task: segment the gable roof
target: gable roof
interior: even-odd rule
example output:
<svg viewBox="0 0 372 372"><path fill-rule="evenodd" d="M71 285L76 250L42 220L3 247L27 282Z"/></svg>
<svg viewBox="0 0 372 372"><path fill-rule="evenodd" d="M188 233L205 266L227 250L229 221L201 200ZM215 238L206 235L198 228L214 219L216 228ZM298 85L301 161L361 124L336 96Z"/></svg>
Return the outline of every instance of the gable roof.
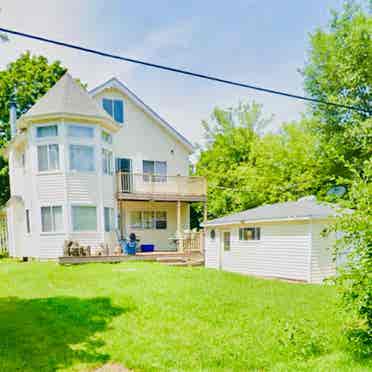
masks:
<svg viewBox="0 0 372 372"><path fill-rule="evenodd" d="M338 212L339 206L328 203L324 203L316 201L315 197L304 197L296 201L292 201L261 206L237 213L228 215L223 217L208 221L203 226L215 226L260 221L276 221L285 220L308 219L318 219L335 217L340 214ZM346 210L350 212L352 210Z"/></svg>
<svg viewBox="0 0 372 372"><path fill-rule="evenodd" d="M84 88L79 83L74 80L70 74L66 72L47 93L38 100L25 114L20 117L19 121L23 122L27 120L50 115L62 114L66 114L70 116L74 116L93 117L114 123L113 119L95 102Z"/></svg>
<svg viewBox="0 0 372 372"><path fill-rule="evenodd" d="M123 83L115 77L113 77L104 83L91 90L89 93L92 96L94 96L106 89L113 88L123 92L126 95L138 106L157 122L161 127L174 137L185 146L190 153L194 151L194 147L192 143L188 140L174 128L164 119L146 104L132 91Z"/></svg>

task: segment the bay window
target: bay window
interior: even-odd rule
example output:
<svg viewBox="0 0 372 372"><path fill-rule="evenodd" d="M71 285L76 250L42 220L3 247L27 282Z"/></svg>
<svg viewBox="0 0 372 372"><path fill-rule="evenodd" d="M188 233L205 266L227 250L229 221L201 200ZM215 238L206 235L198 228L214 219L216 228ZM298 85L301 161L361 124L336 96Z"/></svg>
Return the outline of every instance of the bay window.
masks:
<svg viewBox="0 0 372 372"><path fill-rule="evenodd" d="M104 224L105 232L109 232L114 231L115 227L114 208L104 207Z"/></svg>
<svg viewBox="0 0 372 372"><path fill-rule="evenodd" d="M72 171L87 172L91 172L95 171L94 147L95 146L81 145L70 145L70 170Z"/></svg>
<svg viewBox="0 0 372 372"><path fill-rule="evenodd" d="M41 218L42 232L59 232L63 230L62 207L60 206L44 206L46 207L41 207Z"/></svg>
<svg viewBox="0 0 372 372"><path fill-rule="evenodd" d="M60 167L59 162L59 145L57 144L50 144L46 145L41 145L37 147L38 159L38 168L39 172L52 171L59 170Z"/></svg>
<svg viewBox="0 0 372 372"><path fill-rule="evenodd" d="M94 128L88 126L82 125L68 125L68 135L69 137L82 138L93 138L94 136Z"/></svg>
<svg viewBox="0 0 372 372"><path fill-rule="evenodd" d="M97 221L96 206L72 206L72 221L73 231L97 231Z"/></svg>
<svg viewBox="0 0 372 372"><path fill-rule="evenodd" d="M46 126L40 126L36 128L36 137L39 138L54 137L58 136L58 126L56 125L48 125Z"/></svg>

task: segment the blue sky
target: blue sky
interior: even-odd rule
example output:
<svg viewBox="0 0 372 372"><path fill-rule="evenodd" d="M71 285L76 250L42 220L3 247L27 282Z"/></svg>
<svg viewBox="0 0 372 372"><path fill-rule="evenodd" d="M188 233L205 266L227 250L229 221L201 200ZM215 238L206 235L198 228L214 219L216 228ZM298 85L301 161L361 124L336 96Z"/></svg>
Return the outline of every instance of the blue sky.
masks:
<svg viewBox="0 0 372 372"><path fill-rule="evenodd" d="M308 34L318 27L324 27L328 22L330 9L341 9L342 0L300 0L265 1L253 0L220 2L214 0L194 1L145 1L45 0L41 1L1 0L0 25L2 26L124 55L244 82L303 95L303 81L298 69L303 67L309 45ZM78 52L12 37L9 43L0 44L0 69L16 58L23 51L28 50L45 55L51 59L59 59L67 66L74 77L79 77L91 88L113 76L117 76L162 116L194 143L202 139L201 120L208 119L215 106L230 107L241 100L254 101L263 104L266 115L275 114L271 129L276 130L282 122L296 120L305 109L304 104L299 101L191 78L90 55L83 55Z"/></svg>

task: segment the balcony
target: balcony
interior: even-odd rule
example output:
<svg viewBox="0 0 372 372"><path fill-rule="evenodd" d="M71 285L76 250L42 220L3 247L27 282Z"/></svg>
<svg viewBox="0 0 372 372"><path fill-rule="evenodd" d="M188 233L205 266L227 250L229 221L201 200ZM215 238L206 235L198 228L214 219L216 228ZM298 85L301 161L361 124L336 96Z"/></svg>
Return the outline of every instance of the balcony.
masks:
<svg viewBox="0 0 372 372"><path fill-rule="evenodd" d="M119 172L117 175L117 195L119 200L143 200L166 201L206 201L207 187L205 178L201 177L173 176L168 176L148 174L142 174Z"/></svg>

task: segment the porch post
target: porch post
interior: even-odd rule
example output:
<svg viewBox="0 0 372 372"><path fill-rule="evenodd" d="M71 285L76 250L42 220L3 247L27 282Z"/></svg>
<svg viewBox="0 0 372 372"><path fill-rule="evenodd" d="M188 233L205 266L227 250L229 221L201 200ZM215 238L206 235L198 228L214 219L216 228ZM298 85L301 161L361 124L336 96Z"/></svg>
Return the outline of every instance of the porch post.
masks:
<svg viewBox="0 0 372 372"><path fill-rule="evenodd" d="M207 202L206 200L203 204L203 223L207 222L208 218Z"/></svg>
<svg viewBox="0 0 372 372"><path fill-rule="evenodd" d="M183 251L183 245L181 227L181 201L179 200L177 200L177 229L176 233L177 243L177 250L181 252Z"/></svg>

